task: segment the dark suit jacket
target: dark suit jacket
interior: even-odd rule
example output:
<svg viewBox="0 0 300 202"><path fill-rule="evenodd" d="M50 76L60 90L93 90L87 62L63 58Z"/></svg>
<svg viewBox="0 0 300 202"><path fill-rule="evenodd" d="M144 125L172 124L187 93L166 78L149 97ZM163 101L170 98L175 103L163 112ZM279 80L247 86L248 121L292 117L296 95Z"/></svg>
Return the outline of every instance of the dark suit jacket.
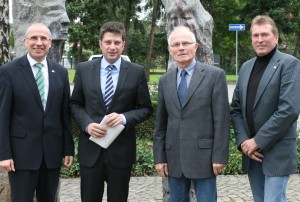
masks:
<svg viewBox="0 0 300 202"><path fill-rule="evenodd" d="M103 150L100 146L88 139L91 136L85 132L87 126L92 122L100 123L104 116L113 112L123 114L126 118L126 124L125 128L107 149L108 159L111 165L118 168L123 168L131 166L136 161L136 141L135 126L148 118L152 112L152 107L146 79L145 77L144 70L140 65L126 61L122 59L121 64L118 81L114 95L107 113L106 111L101 90L100 81L100 62L102 58L78 64L75 77L75 84L70 103L72 114L75 120L81 128L81 133L79 139L79 144L78 159L80 164L89 167L93 166Z"/></svg>
<svg viewBox="0 0 300 202"><path fill-rule="evenodd" d="M292 174L297 172L297 149L296 140L297 136L296 127L296 123L300 110L300 61L292 56L282 53L277 50L270 61L262 77L258 87L253 110L253 120L256 133L254 139L263 153L264 157L262 164L264 174L271 176L279 176ZM250 132L247 124L246 115L246 103L248 83L256 58L252 59L244 63L241 68L237 85L235 89L232 101L232 108L231 112L237 144L239 146L250 137ZM243 154L243 171L247 173L249 166L250 158Z"/></svg>
<svg viewBox="0 0 300 202"><path fill-rule="evenodd" d="M205 178L213 176L212 163L221 163L226 164L228 160L229 136L229 125L230 117L229 112L228 93L225 72L219 68L203 64L197 61L189 86L185 103L181 109L177 92L177 69L173 69L161 77L159 81L157 115L154 136L154 163L168 163L169 175L173 177L180 177L183 172L185 177L193 179L200 178Z"/></svg>
<svg viewBox="0 0 300 202"><path fill-rule="evenodd" d="M74 155L74 146L70 128L70 116L68 104L70 95L70 89L68 79L68 74L66 69L52 60L48 59L49 85L49 92L45 111L44 111L33 73L26 55L0 67L0 160L13 159L14 163L16 169L34 170L39 169L43 156L48 168L59 168L62 164L62 158L67 155L69 156Z"/></svg>

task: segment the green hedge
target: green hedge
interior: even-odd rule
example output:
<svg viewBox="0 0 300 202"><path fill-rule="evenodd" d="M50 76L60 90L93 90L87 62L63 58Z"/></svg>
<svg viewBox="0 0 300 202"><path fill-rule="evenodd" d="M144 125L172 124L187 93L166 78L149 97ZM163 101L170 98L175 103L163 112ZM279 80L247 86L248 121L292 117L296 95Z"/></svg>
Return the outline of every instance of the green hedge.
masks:
<svg viewBox="0 0 300 202"><path fill-rule="evenodd" d="M153 102L154 113L149 119L142 123L138 125L137 130L137 160L133 167L132 176L147 176L156 174L153 163L153 151L152 153L153 138L152 138L156 113L156 102ZM227 175L232 174L230 175L242 174L241 167L242 164L241 159L241 152L238 151L236 147L233 129L231 127L229 154L229 162L225 169L224 169L222 173ZM72 167L68 170L62 167L61 173L63 176L74 177L79 176L79 165L77 161L77 145L78 141L79 129L77 125L73 122L73 133L76 145L75 154L76 154L75 161ZM297 143L299 149L300 147L300 141L298 138ZM298 165L300 161L300 156L298 151ZM300 164L297 170L299 171Z"/></svg>

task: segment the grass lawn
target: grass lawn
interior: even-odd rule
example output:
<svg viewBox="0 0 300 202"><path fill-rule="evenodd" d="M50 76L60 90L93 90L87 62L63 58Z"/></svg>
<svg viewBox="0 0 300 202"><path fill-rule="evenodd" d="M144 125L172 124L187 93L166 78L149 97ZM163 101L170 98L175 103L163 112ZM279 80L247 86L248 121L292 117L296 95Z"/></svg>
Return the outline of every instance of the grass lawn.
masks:
<svg viewBox="0 0 300 202"><path fill-rule="evenodd" d="M156 75L152 74L154 75L150 75L150 83L153 84L158 84L159 79L161 75L155 74ZM74 78L75 74L75 69L68 69L69 81L71 83L73 83ZM226 78L228 83L232 83L236 82L236 75L226 75ZM154 72L161 72L162 74L166 72L165 71L161 71L158 70Z"/></svg>
<svg viewBox="0 0 300 202"><path fill-rule="evenodd" d="M75 69L68 69L68 71L69 83L73 83L74 78L75 74Z"/></svg>

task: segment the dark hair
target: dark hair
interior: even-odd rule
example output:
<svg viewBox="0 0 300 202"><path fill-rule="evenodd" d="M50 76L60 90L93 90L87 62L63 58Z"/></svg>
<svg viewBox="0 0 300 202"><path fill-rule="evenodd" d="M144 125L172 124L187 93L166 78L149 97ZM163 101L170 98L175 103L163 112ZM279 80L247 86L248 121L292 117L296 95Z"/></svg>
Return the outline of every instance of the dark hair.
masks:
<svg viewBox="0 0 300 202"><path fill-rule="evenodd" d="M105 33L110 32L117 34L121 34L122 36L122 40L125 41L125 29L123 24L122 23L111 21L113 22L108 22L102 25L102 27L100 29L100 40L102 40Z"/></svg>

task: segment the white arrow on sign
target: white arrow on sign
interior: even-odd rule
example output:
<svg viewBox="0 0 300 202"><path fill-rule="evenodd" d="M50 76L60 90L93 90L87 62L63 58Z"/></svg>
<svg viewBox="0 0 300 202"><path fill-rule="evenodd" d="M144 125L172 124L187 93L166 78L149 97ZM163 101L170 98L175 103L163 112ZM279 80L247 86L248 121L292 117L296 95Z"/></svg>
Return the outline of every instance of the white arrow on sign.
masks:
<svg viewBox="0 0 300 202"><path fill-rule="evenodd" d="M245 24L229 24L229 31L244 31L245 29Z"/></svg>

